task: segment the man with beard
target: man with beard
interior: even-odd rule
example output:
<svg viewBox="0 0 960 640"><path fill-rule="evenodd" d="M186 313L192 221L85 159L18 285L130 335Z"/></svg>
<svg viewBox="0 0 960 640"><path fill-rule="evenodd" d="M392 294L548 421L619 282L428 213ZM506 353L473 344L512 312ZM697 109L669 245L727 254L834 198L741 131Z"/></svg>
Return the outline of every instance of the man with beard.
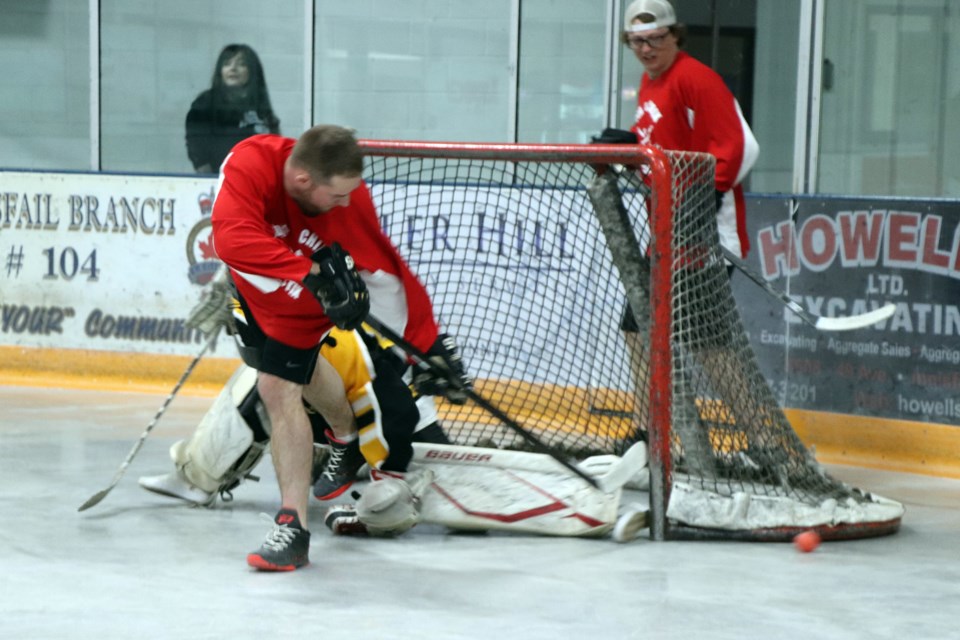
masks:
<svg viewBox="0 0 960 640"><path fill-rule="evenodd" d="M260 549L248 555L248 564L262 570L293 570L308 563L309 532L306 526L314 442L304 400L321 414L330 426L326 436L332 448L327 466L312 490L322 500L340 495L363 462L358 441L356 420L344 392L344 383L331 364L318 355L322 339L334 326L348 331L359 328L373 304L376 315L421 351L442 356L447 342L439 334L428 294L380 227L371 195L362 179L363 153L350 130L330 124L311 128L296 140L272 135L256 135L236 145L223 164L212 216L214 245L219 257L229 268L246 321L263 339L258 355L257 390L272 425L271 448L282 500L273 529Z"/></svg>

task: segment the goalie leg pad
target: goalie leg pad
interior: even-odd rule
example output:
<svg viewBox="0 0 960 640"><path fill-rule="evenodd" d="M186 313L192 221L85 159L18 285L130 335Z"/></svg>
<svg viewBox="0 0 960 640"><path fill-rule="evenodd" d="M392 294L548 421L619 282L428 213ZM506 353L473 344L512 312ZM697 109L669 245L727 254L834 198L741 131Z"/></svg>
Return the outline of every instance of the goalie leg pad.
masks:
<svg viewBox="0 0 960 640"><path fill-rule="evenodd" d="M189 439L177 442L170 449L171 456L177 467L188 482L198 488L209 493L216 493L250 471L263 455L264 446L254 447L254 433L237 408L244 398L255 389L257 371L242 366L230 379ZM237 475L239 467L243 467L242 476Z"/></svg>
<svg viewBox="0 0 960 640"><path fill-rule="evenodd" d="M414 443L415 461L435 472L435 480L422 499L420 520L433 524L440 524L456 530L498 530L559 536L599 537L611 532L616 522L624 484L630 480L646 465L646 451L643 443L636 444L622 458L603 456L581 463L581 467L592 471L601 489L595 488L560 467L555 460L545 454L459 446Z"/></svg>

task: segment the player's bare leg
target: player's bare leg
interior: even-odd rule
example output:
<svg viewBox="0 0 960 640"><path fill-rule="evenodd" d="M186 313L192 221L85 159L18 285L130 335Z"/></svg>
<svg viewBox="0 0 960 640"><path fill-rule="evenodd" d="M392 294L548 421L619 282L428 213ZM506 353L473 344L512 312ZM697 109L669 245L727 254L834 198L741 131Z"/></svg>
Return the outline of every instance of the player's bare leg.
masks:
<svg viewBox="0 0 960 640"><path fill-rule="evenodd" d="M303 386L261 371L258 381L258 389L273 426L271 450L281 495L281 500L284 507L295 509L302 522L307 523L307 505L309 494L311 465L313 452L311 427L301 400Z"/></svg>
<svg viewBox="0 0 960 640"><path fill-rule="evenodd" d="M260 548L247 556L248 564L260 570L273 571L290 571L308 564L310 532L306 527L311 468L313 457L313 444L310 423L302 403L303 386L261 371L258 378L258 390L273 426L271 450L281 496L281 508L273 522L273 528Z"/></svg>

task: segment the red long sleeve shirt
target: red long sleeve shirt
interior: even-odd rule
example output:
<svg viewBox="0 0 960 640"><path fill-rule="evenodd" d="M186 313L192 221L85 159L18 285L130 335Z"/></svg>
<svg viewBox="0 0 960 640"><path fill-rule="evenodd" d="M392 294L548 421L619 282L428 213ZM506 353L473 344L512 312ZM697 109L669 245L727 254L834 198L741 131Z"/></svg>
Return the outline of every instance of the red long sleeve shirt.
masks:
<svg viewBox="0 0 960 640"><path fill-rule="evenodd" d="M214 246L219 258L231 268L235 284L262 330L271 338L295 348L309 348L317 344L324 333L333 326L317 299L300 284L312 265L309 256L322 246L338 242L352 257L371 294L371 312L424 352L435 342L438 330L428 294L381 228L370 193L364 183L351 193L349 205L336 207L317 216L308 218L284 189L283 169L296 140L273 135L256 135L236 145L224 163L212 216Z"/></svg>
<svg viewBox="0 0 960 640"><path fill-rule="evenodd" d="M709 153L716 157L715 188L722 192L733 191L733 197L718 214L718 228L723 245L744 256L750 246L745 226L745 204L740 183L756 161L758 146L734 96L717 73L681 50L670 67L653 80L645 73L641 79L635 123L632 128L641 144L654 145L666 150L701 152Z"/></svg>

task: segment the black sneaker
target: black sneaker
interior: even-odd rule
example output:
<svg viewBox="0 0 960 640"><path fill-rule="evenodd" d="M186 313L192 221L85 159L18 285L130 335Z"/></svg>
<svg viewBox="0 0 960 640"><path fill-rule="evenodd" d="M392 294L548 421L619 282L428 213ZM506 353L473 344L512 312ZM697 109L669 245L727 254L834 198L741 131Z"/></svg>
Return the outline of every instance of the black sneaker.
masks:
<svg viewBox="0 0 960 640"><path fill-rule="evenodd" d="M313 487L313 493L318 500L327 500L339 496L351 486L357 473L364 463L364 459L359 449L359 438L346 442L337 439L329 428L325 433L330 446L330 453L325 465Z"/></svg>
<svg viewBox="0 0 960 640"><path fill-rule="evenodd" d="M311 484L316 483L325 467L329 454L329 446L315 443L313 449L313 458L311 470Z"/></svg>
<svg viewBox="0 0 960 640"><path fill-rule="evenodd" d="M273 528L260 548L247 556L247 564L259 570L268 571L291 571L310 563L308 557L310 541L310 532L303 528L295 510L289 509L281 509L274 520L264 513L260 515L272 524Z"/></svg>

